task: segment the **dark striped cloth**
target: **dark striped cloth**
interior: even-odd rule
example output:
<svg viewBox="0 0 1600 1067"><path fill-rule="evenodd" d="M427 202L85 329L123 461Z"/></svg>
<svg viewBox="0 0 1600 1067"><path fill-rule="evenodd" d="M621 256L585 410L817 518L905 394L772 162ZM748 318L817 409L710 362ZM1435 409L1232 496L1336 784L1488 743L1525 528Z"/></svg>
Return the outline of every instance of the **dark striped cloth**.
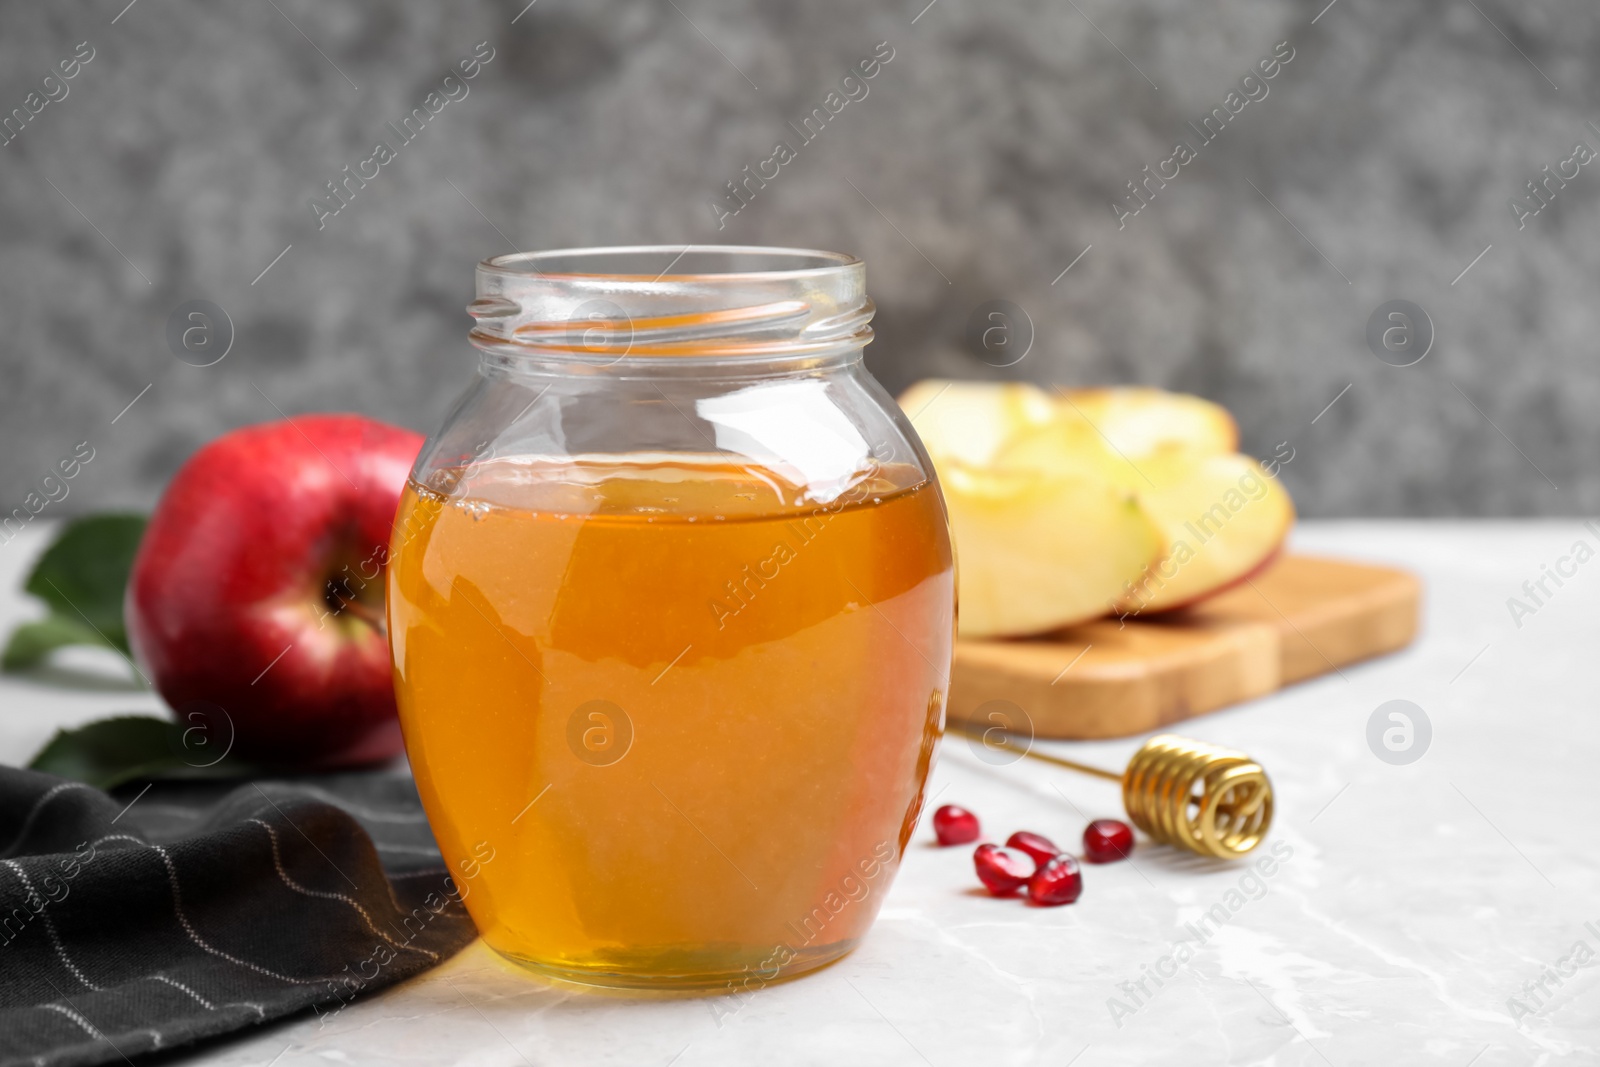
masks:
<svg viewBox="0 0 1600 1067"><path fill-rule="evenodd" d="M0 1065L27 1064L45 1067L122 1062L308 1009L327 1017L363 994L419 973L457 952L475 937L459 895L470 890L447 876L410 778L388 771L228 783L157 783L108 794L81 784L25 770L0 767Z"/></svg>

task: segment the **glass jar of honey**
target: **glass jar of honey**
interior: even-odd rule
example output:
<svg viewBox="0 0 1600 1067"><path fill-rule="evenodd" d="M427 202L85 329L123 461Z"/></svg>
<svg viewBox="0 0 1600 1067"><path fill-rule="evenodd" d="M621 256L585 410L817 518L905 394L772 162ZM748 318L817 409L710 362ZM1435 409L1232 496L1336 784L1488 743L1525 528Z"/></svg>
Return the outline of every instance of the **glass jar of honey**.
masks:
<svg viewBox="0 0 1600 1067"><path fill-rule="evenodd" d="M954 633L955 585L946 513L931 466L908 421L861 363L873 311L858 258L789 248L695 247L557 251L503 256L479 264L470 339L481 355L476 379L418 458L397 517L388 566L387 608L401 721L418 788L445 860L485 941L499 952L547 976L604 986L749 989L826 964L857 945L881 905L915 822L943 720Z"/></svg>

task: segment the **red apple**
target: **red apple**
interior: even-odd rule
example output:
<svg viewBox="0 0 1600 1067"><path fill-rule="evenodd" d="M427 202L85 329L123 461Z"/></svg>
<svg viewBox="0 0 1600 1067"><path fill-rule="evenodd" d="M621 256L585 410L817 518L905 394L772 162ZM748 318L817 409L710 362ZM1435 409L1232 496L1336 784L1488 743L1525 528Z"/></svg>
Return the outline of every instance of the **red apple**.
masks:
<svg viewBox="0 0 1600 1067"><path fill-rule="evenodd" d="M231 741L233 753L248 759L307 768L351 765L389 759L402 751L384 620L384 568L397 502L424 438L413 432L355 415L311 415L234 430L201 448L177 473L155 510L136 556L124 609L132 648L157 689L182 718L201 707L215 756Z"/></svg>

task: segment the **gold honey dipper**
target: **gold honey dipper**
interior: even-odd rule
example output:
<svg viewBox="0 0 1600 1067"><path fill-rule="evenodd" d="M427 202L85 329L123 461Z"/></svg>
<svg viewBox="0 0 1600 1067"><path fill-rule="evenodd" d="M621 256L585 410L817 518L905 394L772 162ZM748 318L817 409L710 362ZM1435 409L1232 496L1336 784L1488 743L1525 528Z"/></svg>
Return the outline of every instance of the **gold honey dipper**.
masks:
<svg viewBox="0 0 1600 1067"><path fill-rule="evenodd" d="M1152 839L1206 856L1228 859L1240 858L1260 844L1270 827L1273 811L1272 784L1261 766L1243 753L1170 734L1154 736L1137 751L1122 774L1037 751L1012 741L1001 731L990 728L980 736L984 744L1072 770L1121 783L1125 810L1133 823Z"/></svg>

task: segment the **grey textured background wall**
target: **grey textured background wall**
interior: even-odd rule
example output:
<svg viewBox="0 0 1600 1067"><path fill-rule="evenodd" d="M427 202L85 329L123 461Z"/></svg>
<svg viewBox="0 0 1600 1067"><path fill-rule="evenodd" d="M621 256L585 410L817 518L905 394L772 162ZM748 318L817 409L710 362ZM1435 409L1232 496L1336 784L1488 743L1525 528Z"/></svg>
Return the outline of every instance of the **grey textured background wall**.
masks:
<svg viewBox="0 0 1600 1067"><path fill-rule="evenodd" d="M1584 144L1600 147L1600 18L1585 0L1335 1L1060 0L778 4L744 0L412 4L97 0L0 6L0 115L21 107L29 121L0 150L0 510L8 511L83 440L97 453L58 510L148 504L188 452L221 430L285 413L346 408L432 430L471 371L464 313L477 258L516 248L639 242L799 243L861 253L881 312L868 362L892 391L928 374L1070 382L1143 381L1201 393L1231 406L1258 454L1285 440L1297 451L1284 476L1306 515L1576 513L1600 510L1596 271L1600 168L1582 166L1521 229L1508 202ZM354 167L482 41L494 58L321 229L311 203L346 164ZM1395 297L1420 303L1437 329L1428 357L1405 369L1380 363L1363 340L1368 316ZM229 356L209 368L179 362L165 340L169 315L191 298L223 306L237 330ZM991 298L1014 301L1033 320L1035 344L1017 366L995 369L963 341L972 310ZM1206 145L1190 130L1285 40L1294 58ZM882 41L894 56L810 144L792 130ZM782 139L798 154L722 229L711 203ZM1120 227L1113 205L1182 138L1198 155ZM42 81L83 42L94 52L69 82Z"/></svg>

